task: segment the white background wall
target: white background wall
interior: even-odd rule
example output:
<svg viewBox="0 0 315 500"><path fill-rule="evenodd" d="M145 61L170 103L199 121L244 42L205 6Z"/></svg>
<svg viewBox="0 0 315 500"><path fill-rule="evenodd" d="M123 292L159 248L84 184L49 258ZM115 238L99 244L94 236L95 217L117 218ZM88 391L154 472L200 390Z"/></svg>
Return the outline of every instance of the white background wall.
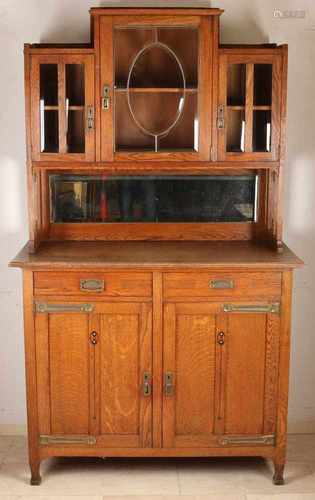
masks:
<svg viewBox="0 0 315 500"><path fill-rule="evenodd" d="M210 6L224 8L225 12L221 18L221 41L227 43L255 43L272 42L289 43L288 139L285 192L285 241L308 264L305 268L296 272L294 291L292 367L291 375L289 427L292 432L315 432L315 305L314 301L315 289L315 221L315 165L314 160L315 146L315 1L309 0L218 0ZM21 430L26 422L23 347L21 287L21 271L7 268L8 262L27 240L27 229L23 76L23 42L84 42L89 40L89 7L103 5L99 1L76 0L0 0L0 241L0 433ZM280 19L273 16L274 9L307 11L305 19ZM136 0L129 5L142 5ZM110 4L121 5L120 1L114 1ZM183 1L177 4L184 6L187 2ZM150 5L159 5L157 0Z"/></svg>

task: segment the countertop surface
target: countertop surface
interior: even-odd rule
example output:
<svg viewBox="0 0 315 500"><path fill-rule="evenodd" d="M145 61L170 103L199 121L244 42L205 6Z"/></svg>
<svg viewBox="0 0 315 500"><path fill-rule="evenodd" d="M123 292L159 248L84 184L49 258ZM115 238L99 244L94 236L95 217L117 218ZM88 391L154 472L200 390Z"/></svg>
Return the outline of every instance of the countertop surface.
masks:
<svg viewBox="0 0 315 500"><path fill-rule="evenodd" d="M302 266L304 264L285 244L281 253L265 245L251 242L201 242L197 241L191 242L174 241L170 242L157 242L115 241L111 242L65 241L43 242L36 253L31 253L27 243L10 263L10 267L33 268L47 268L51 267L74 268L108 267L131 268L199 268L203 267L208 268L228 267L235 268L245 267L250 268L293 268Z"/></svg>

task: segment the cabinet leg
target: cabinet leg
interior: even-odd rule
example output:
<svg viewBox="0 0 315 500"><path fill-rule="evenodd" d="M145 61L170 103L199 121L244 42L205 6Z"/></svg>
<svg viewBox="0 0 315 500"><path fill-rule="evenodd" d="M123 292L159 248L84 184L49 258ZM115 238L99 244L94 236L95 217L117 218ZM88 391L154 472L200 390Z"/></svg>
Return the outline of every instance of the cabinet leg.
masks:
<svg viewBox="0 0 315 500"><path fill-rule="evenodd" d="M276 485L283 485L284 483L284 479L283 477L285 464L283 463L274 463L274 469L273 484Z"/></svg>
<svg viewBox="0 0 315 500"><path fill-rule="evenodd" d="M30 463L31 473L31 477L30 484L33 486L38 486L41 484L40 467L40 460L33 462Z"/></svg>

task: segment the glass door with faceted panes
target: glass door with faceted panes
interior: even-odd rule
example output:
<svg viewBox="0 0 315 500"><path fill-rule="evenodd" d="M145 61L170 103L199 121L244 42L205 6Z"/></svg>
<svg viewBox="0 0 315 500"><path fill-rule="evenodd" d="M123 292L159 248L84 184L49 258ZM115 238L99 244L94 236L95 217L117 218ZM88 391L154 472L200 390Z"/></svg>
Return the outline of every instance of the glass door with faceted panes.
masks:
<svg viewBox="0 0 315 500"><path fill-rule="evenodd" d="M219 102L217 112L218 146L218 160L277 160L279 155L279 149L281 70L281 56L275 55L261 55L251 56L239 54L224 53L220 56L219 79Z"/></svg>
<svg viewBox="0 0 315 500"><path fill-rule="evenodd" d="M95 132L94 125L94 55L62 55L33 55L31 61L31 82L33 150L32 155L34 160L52 160L56 159L87 160L95 160L94 139Z"/></svg>
<svg viewBox="0 0 315 500"><path fill-rule="evenodd" d="M210 136L203 133L210 123L210 104L211 92L208 73L211 69L211 30L210 21L196 17L189 25L185 19L178 19L178 26L163 25L163 18L152 25L128 25L128 21L123 26L113 17L112 45L113 53L112 72L113 76L111 82L108 67L108 57L101 57L102 73L102 129L103 143L102 160L109 159L107 154L109 122L113 122L113 138L112 149L115 159L150 159L169 158L186 160L193 159L209 159L210 151ZM108 37L108 19L101 21L101 51L108 50L108 39L102 42L102 35ZM208 48L208 55L200 53Z"/></svg>

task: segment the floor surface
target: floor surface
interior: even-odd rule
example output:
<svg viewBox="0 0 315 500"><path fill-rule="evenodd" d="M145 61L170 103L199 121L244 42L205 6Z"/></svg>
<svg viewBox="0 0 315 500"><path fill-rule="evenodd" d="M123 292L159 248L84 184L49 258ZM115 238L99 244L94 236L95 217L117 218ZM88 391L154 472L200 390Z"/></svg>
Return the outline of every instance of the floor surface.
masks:
<svg viewBox="0 0 315 500"><path fill-rule="evenodd" d="M165 500L315 500L315 435L291 435L289 439L288 452L288 463L286 467L284 486L272 486L272 465L261 459L236 458L206 459L77 459L70 458L52 459L43 462L41 469L43 480L41 486L29 486L29 470L27 462L27 445L24 437L0 436L0 500L73 500L77 498L83 500Z"/></svg>

